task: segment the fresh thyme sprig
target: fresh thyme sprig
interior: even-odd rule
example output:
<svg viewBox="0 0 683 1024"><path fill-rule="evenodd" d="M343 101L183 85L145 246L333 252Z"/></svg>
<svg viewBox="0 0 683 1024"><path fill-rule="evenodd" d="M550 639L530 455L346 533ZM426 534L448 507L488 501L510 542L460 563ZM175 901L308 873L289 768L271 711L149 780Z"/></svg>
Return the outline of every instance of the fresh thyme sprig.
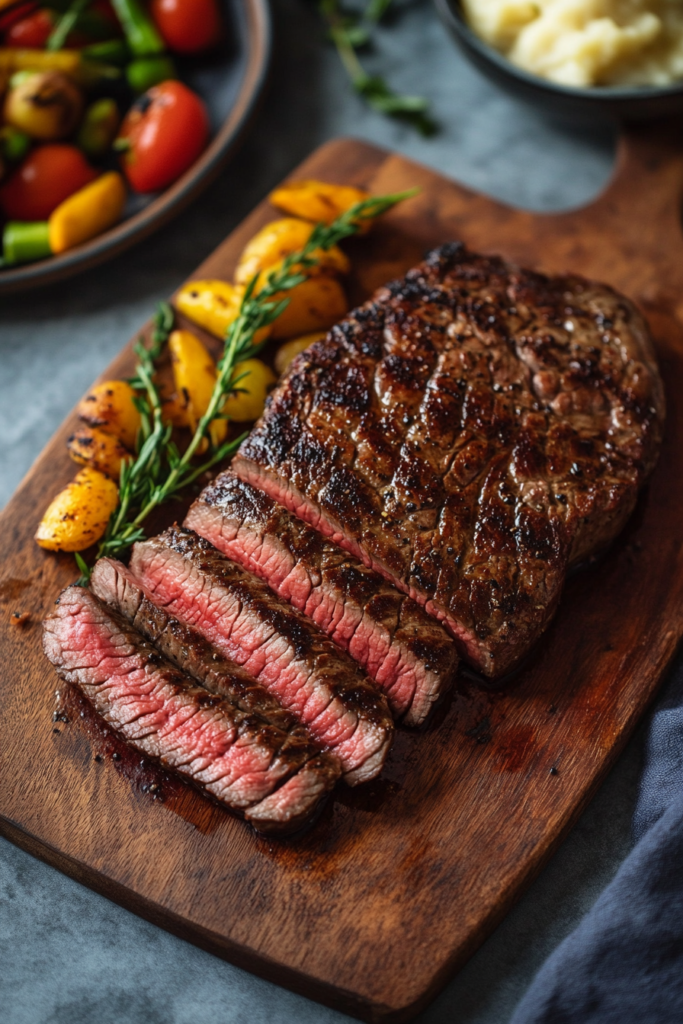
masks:
<svg viewBox="0 0 683 1024"><path fill-rule="evenodd" d="M288 305L289 299L282 295L306 280L306 272L320 262L320 252L328 250L345 238L357 233L364 223L375 218L418 191L413 190L370 198L354 205L329 225L317 224L303 248L287 257L261 281L258 273L247 285L237 317L227 331L223 353L217 367L217 378L207 409L199 421L188 446L181 455L172 439L172 426L163 423L161 396L154 379L155 365L173 328L174 314L169 304L160 303L155 318L151 344L148 348L140 337L134 348L138 361L131 384L137 394L136 401L142 420L137 455L122 462L118 504L111 516L96 557L119 555L145 536L142 524L155 508L176 497L201 475L231 454L241 442L242 436L209 450L208 458L199 465L193 462L209 432L211 421L225 416L223 410L227 397L237 390L243 375L238 364L259 352L265 342L254 339L258 332L272 323ZM75 558L81 573L80 584L89 583L90 569L78 553Z"/></svg>
<svg viewBox="0 0 683 1024"><path fill-rule="evenodd" d="M330 39L334 44L355 91L364 98L368 105L382 114L405 121L424 136L431 136L438 128L429 113L429 101L423 97L401 95L394 92L382 77L369 75L364 69L356 51L370 43L372 27L380 21L391 5L392 0L371 0L362 14L344 9L339 0L319 0L318 5L321 14L328 26Z"/></svg>

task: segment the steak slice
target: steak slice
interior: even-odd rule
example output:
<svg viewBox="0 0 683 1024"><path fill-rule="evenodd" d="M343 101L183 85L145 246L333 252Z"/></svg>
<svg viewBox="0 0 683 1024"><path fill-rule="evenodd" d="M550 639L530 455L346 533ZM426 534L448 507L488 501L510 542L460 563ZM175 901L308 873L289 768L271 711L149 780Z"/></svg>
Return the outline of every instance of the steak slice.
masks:
<svg viewBox="0 0 683 1024"><path fill-rule="evenodd" d="M434 702L453 680L458 663L454 643L441 626L415 603L375 573L258 490L226 470L203 491L190 510L184 524L213 544L219 551L265 580L273 590L309 617L340 646L348 651L386 695L393 713L409 725L418 725L425 719Z"/></svg>
<svg viewBox="0 0 683 1024"><path fill-rule="evenodd" d="M212 645L196 630L174 619L167 610L154 604L149 594L122 563L110 558L100 558L93 569L90 585L95 595L124 616L133 627L177 667L209 690L227 699L244 714L252 716L263 724L272 725L290 736L290 743L302 743L310 748L313 741L308 731L292 713L283 708L274 696L235 662L227 658Z"/></svg>
<svg viewBox="0 0 683 1024"><path fill-rule="evenodd" d="M262 832L292 831L310 817L340 774L336 760L312 747L288 745L288 734L245 715L227 701L195 685L167 661L118 614L85 589L73 585L62 593L58 606L44 621L43 647L62 679L77 686L104 720L136 749L175 771L221 803L241 814Z"/></svg>
<svg viewBox="0 0 683 1024"><path fill-rule="evenodd" d="M346 781L353 785L374 777L380 771L393 737L393 725L386 700L361 673L357 666L305 617L282 601L258 579L225 558L208 543L190 531L175 526L158 537L134 545L130 568L154 599L178 620L199 630L214 646L249 672L306 725L316 740L334 752L340 761Z"/></svg>
<svg viewBox="0 0 683 1024"><path fill-rule="evenodd" d="M663 391L647 327L632 303L609 287L575 277L548 277L512 266L499 258L475 255L456 242L436 250L404 278L387 286L297 358L269 399L264 414L233 460L233 470L411 595L450 630L464 657L488 676L498 676L515 665L546 626L557 605L568 568L614 539L633 509L638 490L657 459L664 413Z"/></svg>

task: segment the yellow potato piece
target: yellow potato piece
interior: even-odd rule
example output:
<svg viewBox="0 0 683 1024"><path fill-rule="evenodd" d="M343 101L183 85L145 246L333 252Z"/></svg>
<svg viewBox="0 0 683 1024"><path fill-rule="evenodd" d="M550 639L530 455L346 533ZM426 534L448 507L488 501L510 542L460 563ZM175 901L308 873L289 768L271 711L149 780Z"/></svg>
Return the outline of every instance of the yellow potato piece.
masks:
<svg viewBox="0 0 683 1024"><path fill-rule="evenodd" d="M78 405L77 411L80 418L91 425L105 428L106 432L114 435L131 451L135 451L137 436L141 423L140 414L134 404L135 392L126 381L109 381L95 386Z"/></svg>
<svg viewBox="0 0 683 1024"><path fill-rule="evenodd" d="M200 419L207 412L217 377L216 369L213 359L201 341L189 331L176 330L171 333L168 343L171 356L176 392L185 399L187 420L190 429L194 432ZM224 440L227 432L227 422L222 419L214 419L209 426L209 435L212 443L215 447Z"/></svg>
<svg viewBox="0 0 683 1024"><path fill-rule="evenodd" d="M303 180L289 183L277 189L270 194L269 199L272 204L286 213L312 221L329 224L347 210L356 204L370 198L370 193L362 189L351 186L332 184L316 180ZM370 221L363 225L363 231L370 227Z"/></svg>
<svg viewBox="0 0 683 1024"><path fill-rule="evenodd" d="M123 178L118 172L112 171L104 174L63 201L51 214L48 221L50 247L53 253L57 254L72 248L100 234L116 223L122 215L126 199L126 190Z"/></svg>
<svg viewBox="0 0 683 1024"><path fill-rule="evenodd" d="M35 539L40 546L48 550L70 552L83 550L95 543L103 536L109 519L118 502L118 488L114 482L95 469L85 468L79 472L72 483L56 496L47 509L37 529Z"/></svg>
<svg viewBox="0 0 683 1024"><path fill-rule="evenodd" d="M268 366L258 359L251 359L235 364L235 379L242 378L237 380L236 386L239 390L228 397L224 404L223 411L229 419L238 422L246 422L256 420L262 414L269 388L276 382L276 377Z"/></svg>
<svg viewBox="0 0 683 1024"><path fill-rule="evenodd" d="M70 436L67 442L67 446L70 456L75 462L88 466L101 472L115 481L119 480L122 461L127 458L132 459L132 455L118 438L97 427L83 426Z"/></svg>
<svg viewBox="0 0 683 1024"><path fill-rule="evenodd" d="M240 257L235 273L235 281L237 285L245 285L257 274L262 271L266 272L276 269L287 256L302 249L308 241L314 229L314 225L298 218L285 218L270 223L258 232L247 244ZM310 274L335 272L340 273L347 273L350 265L347 257L336 245L328 250L315 250L313 254L319 261L318 267L305 271ZM265 283L265 272L261 284Z"/></svg>
<svg viewBox="0 0 683 1024"><path fill-rule="evenodd" d="M217 337L223 339L229 326L238 315L243 290L236 289L231 283L218 280L197 280L189 283L182 288L178 294L175 303L177 309L194 323L202 327Z"/></svg>
<svg viewBox="0 0 683 1024"><path fill-rule="evenodd" d="M272 325L271 338L278 340L288 339L315 332L324 331L346 315L348 308L347 300L342 287L336 278L321 276L307 279L292 290L280 295L289 299L289 304Z"/></svg>
<svg viewBox="0 0 683 1024"><path fill-rule="evenodd" d="M228 327L238 316L245 288L218 280L197 280L189 283L180 290L175 302L176 307L184 316L216 337L224 341ZM266 327L256 332L255 341L260 344L269 336L270 328Z"/></svg>
<svg viewBox="0 0 683 1024"><path fill-rule="evenodd" d="M278 348L274 360L275 370L281 376L289 366L295 357L315 342L326 337L326 332L321 331L305 335L286 342Z"/></svg>
<svg viewBox="0 0 683 1024"><path fill-rule="evenodd" d="M167 389L164 389L162 385L158 385L162 406L162 422L167 425L182 428L186 428L190 426L187 409L187 401L184 395L181 395L175 392L171 393L167 393Z"/></svg>

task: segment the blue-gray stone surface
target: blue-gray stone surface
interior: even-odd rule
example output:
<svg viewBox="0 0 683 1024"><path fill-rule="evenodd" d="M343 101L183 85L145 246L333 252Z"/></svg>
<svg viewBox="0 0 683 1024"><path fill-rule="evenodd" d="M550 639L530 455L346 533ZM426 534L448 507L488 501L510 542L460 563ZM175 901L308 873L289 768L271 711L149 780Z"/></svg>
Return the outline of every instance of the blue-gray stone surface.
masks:
<svg viewBox="0 0 683 1024"><path fill-rule="evenodd" d="M475 188L522 207L546 211L580 206L599 192L611 171L614 146L610 132L569 129L515 102L482 79L454 49L428 3L406 4L397 22L381 32L379 51L367 58L368 70L385 73L398 89L429 95L442 131L429 141L369 111L351 94L334 53L326 48L314 5L303 0L275 0L275 57L270 92L239 153L215 185L172 225L117 260L63 284L2 302L0 315L0 505L4 504L60 421L162 297L166 297L284 175L318 145L334 135L353 135L395 149ZM0 1021L13 1024L328 1024L348 1018L249 975L154 927L0 840ZM538 966L588 909L630 848L630 827L642 746L639 733L555 857L499 928L419 1020L424 1024L502 1024L507 1021Z"/></svg>

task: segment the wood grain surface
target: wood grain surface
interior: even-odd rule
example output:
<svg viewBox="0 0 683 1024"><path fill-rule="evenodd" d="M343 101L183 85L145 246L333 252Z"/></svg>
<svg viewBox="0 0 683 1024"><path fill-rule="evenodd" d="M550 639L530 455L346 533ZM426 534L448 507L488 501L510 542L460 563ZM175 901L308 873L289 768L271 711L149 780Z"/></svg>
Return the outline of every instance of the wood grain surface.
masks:
<svg viewBox="0 0 683 1024"><path fill-rule="evenodd" d="M662 458L624 534L601 560L570 578L557 618L528 661L505 690L488 691L463 676L451 699L422 733L399 730L382 776L375 782L352 791L341 786L312 829L300 837L278 842L257 837L248 827L185 786L165 778L152 791L146 767L136 773L111 738L98 733L73 701L67 708L68 722L53 720L57 677L40 650L40 620L75 573L72 558L42 552L31 539L47 500L74 475L63 444L75 421L67 420L31 470L2 516L3 551L0 563L0 831L22 847L150 920L252 971L368 1021L406 1021L430 1000L496 925L570 828L642 715L683 634L683 423L679 396L683 391L683 246L679 211L683 182L683 142L671 126L658 125L623 137L615 177L603 197L585 209L555 216L514 211L403 159L353 141L334 141L316 152L293 176L357 183L379 193L419 185L422 193L388 215L372 234L349 245L355 270L351 290L354 302L416 262L426 248L459 237L471 246L550 272L577 271L613 284L637 301L651 322L668 394L668 417ZM264 202L199 269L198 276L230 276L243 243L275 212ZM125 375L132 363L127 349L105 376ZM26 627L9 624L14 611L32 613Z"/></svg>

